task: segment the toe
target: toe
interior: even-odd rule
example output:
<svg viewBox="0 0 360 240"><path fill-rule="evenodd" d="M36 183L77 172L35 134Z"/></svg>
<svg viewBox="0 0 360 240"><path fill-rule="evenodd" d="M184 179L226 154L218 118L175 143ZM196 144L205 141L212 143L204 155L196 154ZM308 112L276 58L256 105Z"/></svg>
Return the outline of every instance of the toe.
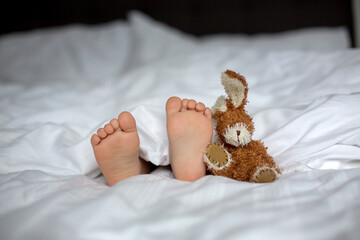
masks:
<svg viewBox="0 0 360 240"><path fill-rule="evenodd" d="M111 124L106 124L104 127L105 132L108 134L112 134L114 131L114 129Z"/></svg>
<svg viewBox="0 0 360 240"><path fill-rule="evenodd" d="M93 134L91 138L91 143L94 147L95 146L99 144L101 140L99 136L95 134Z"/></svg>
<svg viewBox="0 0 360 240"><path fill-rule="evenodd" d="M125 131L126 132L132 132L136 131L136 123L134 117L128 112L123 112L119 115L118 119L121 130Z"/></svg>
<svg viewBox="0 0 360 240"><path fill-rule="evenodd" d="M197 112L203 112L205 109L205 105L202 103L200 102L196 104L195 109Z"/></svg>
<svg viewBox="0 0 360 240"><path fill-rule="evenodd" d="M207 106L204 111L204 115L208 118L211 119L212 115L212 112L211 111Z"/></svg>
<svg viewBox="0 0 360 240"><path fill-rule="evenodd" d="M183 99L181 103L181 111L187 111L189 100L187 99Z"/></svg>
<svg viewBox="0 0 360 240"><path fill-rule="evenodd" d="M110 122L110 123L113 128L114 129L118 129L120 127L118 119L112 119Z"/></svg>
<svg viewBox="0 0 360 240"><path fill-rule="evenodd" d="M180 98L176 97L172 97L170 98L169 98L166 104L166 111L168 115L175 114L173 113L180 112L182 106L182 102Z"/></svg>
<svg viewBox="0 0 360 240"><path fill-rule="evenodd" d="M194 110L196 106L196 101L192 99L190 100L189 101L188 106L188 110Z"/></svg>
<svg viewBox="0 0 360 240"><path fill-rule="evenodd" d="M100 138L104 138L108 135L107 134L103 128L100 128L97 132L97 133Z"/></svg>

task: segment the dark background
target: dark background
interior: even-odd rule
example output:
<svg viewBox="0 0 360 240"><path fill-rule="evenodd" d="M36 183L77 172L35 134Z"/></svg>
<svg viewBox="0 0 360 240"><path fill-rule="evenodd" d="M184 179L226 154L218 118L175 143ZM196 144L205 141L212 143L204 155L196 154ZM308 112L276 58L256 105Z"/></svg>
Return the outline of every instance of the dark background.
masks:
<svg viewBox="0 0 360 240"><path fill-rule="evenodd" d="M347 26L353 39L353 30L351 6L351 0L180 0L78 0L59 0L37 1L6 1L7 5L3 3L1 9L0 34L69 24L73 23L94 24L106 22L118 19L126 19L126 14L129 10L138 9L158 20L166 23L185 32L200 35L212 33L244 33L251 34L276 32L307 27L340 26Z"/></svg>

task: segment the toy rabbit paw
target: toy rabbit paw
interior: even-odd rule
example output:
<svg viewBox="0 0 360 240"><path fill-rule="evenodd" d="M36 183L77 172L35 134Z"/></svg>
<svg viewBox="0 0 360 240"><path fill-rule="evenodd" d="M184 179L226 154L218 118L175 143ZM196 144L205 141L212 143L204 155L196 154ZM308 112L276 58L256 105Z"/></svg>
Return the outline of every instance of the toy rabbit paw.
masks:
<svg viewBox="0 0 360 240"><path fill-rule="evenodd" d="M228 177L236 180L261 183L272 182L279 178L281 173L273 158L267 153L267 149L261 141L257 140L252 140L252 135L254 131L254 124L251 117L247 113L244 108L247 102L248 85L244 77L232 71L228 70L221 75L221 82L224 87L227 97L221 96L218 99L212 109L213 113L213 118L216 123L215 130L218 137L218 142L209 144L204 155L204 160L207 165L208 171L213 174Z"/></svg>

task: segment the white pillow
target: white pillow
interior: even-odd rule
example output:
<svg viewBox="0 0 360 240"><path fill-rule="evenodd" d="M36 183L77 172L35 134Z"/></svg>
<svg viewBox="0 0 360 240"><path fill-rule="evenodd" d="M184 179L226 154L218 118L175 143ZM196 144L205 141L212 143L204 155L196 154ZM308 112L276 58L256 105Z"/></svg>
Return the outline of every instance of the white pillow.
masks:
<svg viewBox="0 0 360 240"><path fill-rule="evenodd" d="M240 34L220 34L204 37L203 39L206 45L211 46L216 46L223 45L229 47L260 50L293 50L291 49L300 50L337 50L351 47L349 33L345 27L319 27L317 28L313 28L301 29L277 33L267 34L259 34L251 36Z"/></svg>
<svg viewBox="0 0 360 240"><path fill-rule="evenodd" d="M210 35L199 38L182 32L163 23L159 22L144 14L138 11L132 11L129 15L131 30L135 44L133 59L132 63L137 66L152 61L161 59L163 57L173 56L181 54L188 54L192 52L197 48L206 51L216 48L234 48L248 50L287 50L291 49L302 50L334 50L348 48L350 45L350 39L347 29L343 27L330 28L329 27L302 29L278 33L254 35L252 36L241 34L222 34Z"/></svg>
<svg viewBox="0 0 360 240"><path fill-rule="evenodd" d="M0 81L23 82L45 82L61 80L76 80L80 79L87 80L105 78L118 73L125 69L129 56L131 43L128 25L124 22L119 21L95 26L74 25L23 32L6 35L0 38Z"/></svg>
<svg viewBox="0 0 360 240"><path fill-rule="evenodd" d="M148 16L138 11L131 11L128 16L131 29L132 37L135 43L134 44L133 59L132 64L136 66L143 64L169 56L189 53L198 46L196 38L190 35L188 35L176 29L154 20Z"/></svg>

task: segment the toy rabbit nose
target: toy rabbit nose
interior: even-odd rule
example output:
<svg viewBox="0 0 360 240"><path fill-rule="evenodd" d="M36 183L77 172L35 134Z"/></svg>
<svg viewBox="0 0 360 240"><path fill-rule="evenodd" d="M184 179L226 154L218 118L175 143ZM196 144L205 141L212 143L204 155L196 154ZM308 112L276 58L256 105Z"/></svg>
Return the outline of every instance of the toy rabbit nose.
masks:
<svg viewBox="0 0 360 240"><path fill-rule="evenodd" d="M242 131L237 131L237 136L240 136L241 132Z"/></svg>

